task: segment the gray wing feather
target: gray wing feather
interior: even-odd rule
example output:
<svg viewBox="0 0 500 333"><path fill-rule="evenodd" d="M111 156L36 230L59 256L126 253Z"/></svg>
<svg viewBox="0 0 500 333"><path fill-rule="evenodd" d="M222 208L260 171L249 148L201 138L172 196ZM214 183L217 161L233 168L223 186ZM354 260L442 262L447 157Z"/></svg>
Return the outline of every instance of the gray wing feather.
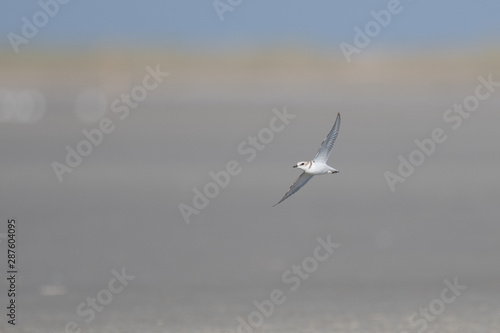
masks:
<svg viewBox="0 0 500 333"><path fill-rule="evenodd" d="M277 205L292 195L305 185L314 175L303 172L296 180L292 185L289 190L279 202L274 205L273 206L273 207Z"/></svg>
<svg viewBox="0 0 500 333"><path fill-rule="evenodd" d="M314 159L315 161L322 162L326 163L329 157L334 144L338 134L341 120L340 113L338 113L335 123L332 128L331 130L325 139L322 143Z"/></svg>

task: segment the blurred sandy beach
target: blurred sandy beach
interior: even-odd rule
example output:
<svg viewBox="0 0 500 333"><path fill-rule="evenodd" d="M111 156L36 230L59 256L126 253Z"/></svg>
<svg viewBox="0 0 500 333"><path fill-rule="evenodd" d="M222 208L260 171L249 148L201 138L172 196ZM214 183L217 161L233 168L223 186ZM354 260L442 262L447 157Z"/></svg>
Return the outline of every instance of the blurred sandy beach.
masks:
<svg viewBox="0 0 500 333"><path fill-rule="evenodd" d="M444 305L439 315L425 320L426 332L499 332L500 326L498 214L500 150L498 143L500 87L454 129L443 118L445 111L475 93L479 76L500 81L499 51L490 49L469 53L375 54L349 65L336 53L310 53L296 48L226 54L202 54L160 51L144 53L103 49L82 54L45 52L16 56L0 54L0 88L7 97L23 91L37 91L43 104L18 104L43 110L35 122L17 120L11 113L0 125L0 175L2 182L0 211L19 219L19 324L15 329L0 320L1 332L64 332L69 321L85 332L237 332L240 317L246 319L274 289L286 290L286 298L259 327L250 327L253 332L417 332L424 327L422 314L409 318L421 308ZM298 160L312 158L339 111L344 119L330 162L342 172L332 177L316 177L310 184L278 207L272 208L298 174L291 166ZM229 160L238 160L243 170L187 225L179 211L179 203L192 204L194 190L212 181L208 173L223 170ZM392 193L383 174L387 171L397 172L399 154L407 158L417 147L414 141L429 138L437 127L444 129L448 138ZM117 127L59 183L52 166L53 161L64 163L68 145L74 148L86 138L81 131L95 129L105 116ZM319 238L329 236L341 246L292 292L282 277L287 270L311 256ZM238 145L270 124L274 109L285 110L296 117L249 163L238 151ZM170 73L123 121L110 105L143 81L148 66ZM135 278L92 318L77 311L81 303L107 289L113 272L123 269ZM439 302L447 282L456 279L467 288L451 302Z"/></svg>

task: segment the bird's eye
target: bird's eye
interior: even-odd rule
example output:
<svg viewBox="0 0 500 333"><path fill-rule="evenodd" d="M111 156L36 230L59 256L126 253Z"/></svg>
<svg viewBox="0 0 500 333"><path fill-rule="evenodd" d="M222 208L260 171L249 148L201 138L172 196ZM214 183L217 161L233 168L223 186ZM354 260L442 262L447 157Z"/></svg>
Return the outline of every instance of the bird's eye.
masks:
<svg viewBox="0 0 500 333"><path fill-rule="evenodd" d="M302 165L304 165L304 163L299 164Z"/></svg>

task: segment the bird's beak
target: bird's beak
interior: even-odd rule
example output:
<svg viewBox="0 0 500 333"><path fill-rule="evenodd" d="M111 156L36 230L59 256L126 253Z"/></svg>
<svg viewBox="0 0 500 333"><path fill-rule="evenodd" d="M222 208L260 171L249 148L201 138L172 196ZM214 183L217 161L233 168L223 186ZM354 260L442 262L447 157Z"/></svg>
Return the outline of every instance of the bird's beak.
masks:
<svg viewBox="0 0 500 333"><path fill-rule="evenodd" d="M294 165L293 168L297 168L297 165Z"/></svg>
<svg viewBox="0 0 500 333"><path fill-rule="evenodd" d="M339 170L337 170L332 173L339 173Z"/></svg>

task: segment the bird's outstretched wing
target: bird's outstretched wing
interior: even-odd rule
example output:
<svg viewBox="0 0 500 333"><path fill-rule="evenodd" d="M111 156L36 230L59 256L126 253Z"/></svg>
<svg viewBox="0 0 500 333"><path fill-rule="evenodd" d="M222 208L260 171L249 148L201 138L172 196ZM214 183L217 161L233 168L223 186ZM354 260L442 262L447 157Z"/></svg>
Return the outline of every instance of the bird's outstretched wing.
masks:
<svg viewBox="0 0 500 333"><path fill-rule="evenodd" d="M314 175L303 172L296 180L292 185L289 190L279 202L274 205L273 206L273 207L277 205L292 195L305 185Z"/></svg>
<svg viewBox="0 0 500 333"><path fill-rule="evenodd" d="M320 162L326 163L329 157L334 144L338 134L341 120L340 113L338 113L336 120L331 130L325 139L322 143L314 159L315 161Z"/></svg>

